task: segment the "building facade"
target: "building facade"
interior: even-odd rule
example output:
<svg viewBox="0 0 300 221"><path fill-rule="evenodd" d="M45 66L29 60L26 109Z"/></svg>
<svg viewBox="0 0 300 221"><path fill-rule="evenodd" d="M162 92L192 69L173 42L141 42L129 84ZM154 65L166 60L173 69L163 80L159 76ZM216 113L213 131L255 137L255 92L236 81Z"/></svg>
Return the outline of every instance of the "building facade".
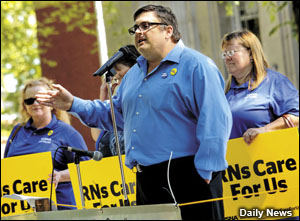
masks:
<svg viewBox="0 0 300 221"><path fill-rule="evenodd" d="M240 1L239 5L233 4L233 16L226 16L226 3L221 4L217 1L141 1L117 2L102 2L103 6L103 12L105 24L107 40L107 45L110 56L119 49L122 45L134 42L134 38L128 35L127 29L133 25L133 14L138 8L148 4L157 4L170 7L176 16L179 24L179 29L181 33L184 44L189 47L199 51L213 59L223 74L224 78L227 79L228 74L223 61L220 56L221 52L220 43L224 34L236 30L247 29L255 33L261 40L266 57L271 67L285 75L292 81L295 86L299 89L299 46L295 37L293 37L292 29L290 25L282 25L276 32L270 36L269 33L276 25L289 21L293 18L292 3L287 4L284 8L275 15L273 23L270 20L270 13L267 6L264 6L256 1ZM274 1L278 6L282 5L284 1ZM110 11L114 7L115 16Z"/></svg>

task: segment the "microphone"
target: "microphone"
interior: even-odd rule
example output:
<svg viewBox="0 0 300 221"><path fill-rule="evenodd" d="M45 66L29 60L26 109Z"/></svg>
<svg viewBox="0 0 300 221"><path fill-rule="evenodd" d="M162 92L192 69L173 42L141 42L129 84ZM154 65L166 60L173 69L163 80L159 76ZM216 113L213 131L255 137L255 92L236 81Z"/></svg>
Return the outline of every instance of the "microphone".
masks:
<svg viewBox="0 0 300 221"><path fill-rule="evenodd" d="M130 49L126 46L122 47L121 47L118 52L117 52L101 67L92 75L95 76L101 76L107 72L108 70L112 69L113 65L123 58L125 58L131 55Z"/></svg>
<svg viewBox="0 0 300 221"><path fill-rule="evenodd" d="M84 150L72 147L66 146L61 146L61 148L66 150L70 152L74 152L82 156L87 156L91 158L96 161L100 161L103 157L103 154L101 152L97 151L92 151Z"/></svg>

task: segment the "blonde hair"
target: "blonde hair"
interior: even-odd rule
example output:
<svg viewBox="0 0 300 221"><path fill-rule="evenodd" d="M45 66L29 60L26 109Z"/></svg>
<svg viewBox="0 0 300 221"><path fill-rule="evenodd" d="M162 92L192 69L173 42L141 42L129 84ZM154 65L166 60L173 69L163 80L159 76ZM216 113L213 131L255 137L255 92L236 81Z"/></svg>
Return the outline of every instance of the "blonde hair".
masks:
<svg viewBox="0 0 300 221"><path fill-rule="evenodd" d="M249 81L248 86L248 90L253 90L259 86L259 85L263 80L266 75L266 68L269 68L268 62L267 62L263 52L262 46L259 40L256 36L256 35L251 32L247 30L242 30L244 31L237 31L225 34L222 40L222 42L221 46L222 50L229 44L232 39L237 40L241 45L249 50L251 55L252 55L253 61L252 75L253 76L249 75L247 80ZM233 76L230 74L226 85L225 92L226 94L230 89L232 78Z"/></svg>
<svg viewBox="0 0 300 221"><path fill-rule="evenodd" d="M36 86L43 86L49 89L50 90L54 90L53 86L52 88L53 81L45 77L44 77L34 80L30 80L26 82L24 88L21 93L21 99L20 104L21 102L20 109L21 117L22 122L25 122L29 120L31 116L28 113L25 106L24 101L25 97L25 93L27 89ZM51 112L56 115L57 119L58 119L68 124L71 124L69 115L67 112L57 109L52 109L52 111Z"/></svg>

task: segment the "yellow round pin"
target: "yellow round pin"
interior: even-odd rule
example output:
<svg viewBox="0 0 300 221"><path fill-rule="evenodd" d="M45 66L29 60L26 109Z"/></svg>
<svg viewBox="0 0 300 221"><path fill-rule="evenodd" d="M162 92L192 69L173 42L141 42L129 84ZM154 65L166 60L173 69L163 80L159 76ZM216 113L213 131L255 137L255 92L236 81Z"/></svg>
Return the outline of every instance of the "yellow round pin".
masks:
<svg viewBox="0 0 300 221"><path fill-rule="evenodd" d="M51 130L48 132L48 136L51 136L53 134L53 130Z"/></svg>
<svg viewBox="0 0 300 221"><path fill-rule="evenodd" d="M172 76L176 75L177 71L177 69L175 68L173 68L170 73Z"/></svg>

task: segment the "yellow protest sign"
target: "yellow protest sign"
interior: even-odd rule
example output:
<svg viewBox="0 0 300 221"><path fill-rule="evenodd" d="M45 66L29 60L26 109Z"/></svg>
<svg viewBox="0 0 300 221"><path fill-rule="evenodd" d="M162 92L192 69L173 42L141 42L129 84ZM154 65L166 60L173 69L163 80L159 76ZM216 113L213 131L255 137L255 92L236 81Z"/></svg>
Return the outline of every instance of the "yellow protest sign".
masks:
<svg viewBox="0 0 300 221"><path fill-rule="evenodd" d="M292 128L262 134L258 135L251 145L247 145L242 138L233 139L228 142L227 153L227 159L229 166L223 178L224 200L225 215L226 219L279 219L284 217L299 216L299 137L297 128Z"/></svg>
<svg viewBox="0 0 300 221"><path fill-rule="evenodd" d="M101 161L83 161L79 164L84 197L85 203L85 208L119 207L124 205L124 201L123 188L120 169L119 168L119 161L117 156L103 158ZM123 154L122 157L125 177L127 194L131 205L136 205L136 174L131 170L124 165L125 156ZM73 163L68 165L76 202L78 209L82 208L76 165Z"/></svg>
<svg viewBox="0 0 300 221"><path fill-rule="evenodd" d="M23 201L4 198L2 198L5 195L10 195L14 194L38 197L43 197L50 198L50 185L47 180L48 176L52 171L52 161L51 152L43 152L45 153L40 153L21 156L12 157L1 159L1 217L21 214L33 212L32 208L30 207L28 203ZM52 201L56 202L55 188L53 185L53 190Z"/></svg>

